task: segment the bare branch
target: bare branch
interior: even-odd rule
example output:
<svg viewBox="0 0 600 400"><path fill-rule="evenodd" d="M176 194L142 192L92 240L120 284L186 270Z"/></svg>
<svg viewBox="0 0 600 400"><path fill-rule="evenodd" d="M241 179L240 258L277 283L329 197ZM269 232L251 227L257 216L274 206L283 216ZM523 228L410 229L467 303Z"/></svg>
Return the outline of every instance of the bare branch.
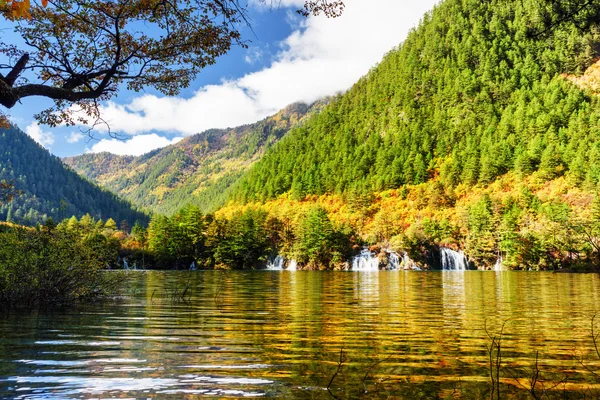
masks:
<svg viewBox="0 0 600 400"><path fill-rule="evenodd" d="M341 370L342 366L344 362L343 353L343 348L340 349L340 354L338 363L336 371L329 381L327 388L327 390L332 397L337 398L331 391L330 388L333 382Z"/></svg>

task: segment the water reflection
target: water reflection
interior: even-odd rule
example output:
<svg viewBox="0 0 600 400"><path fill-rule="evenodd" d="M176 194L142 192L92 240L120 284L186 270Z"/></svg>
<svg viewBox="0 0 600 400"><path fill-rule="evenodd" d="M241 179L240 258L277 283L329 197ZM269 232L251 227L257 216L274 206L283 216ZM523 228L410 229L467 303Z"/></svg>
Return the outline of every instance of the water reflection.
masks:
<svg viewBox="0 0 600 400"><path fill-rule="evenodd" d="M5 314L0 320L0 398L75 398L86 397L179 398L203 396L239 397L254 396L329 398L326 388L336 369L343 348L344 365L331 387L337 398L365 397L372 398L450 398L458 393L464 398L487 397L488 356L486 350L489 340L484 327L493 335L506 323L503 344L505 362L503 390L508 398L529 398L510 376L530 368L536 350L548 378L568 374L568 389L593 389L594 377L588 370L600 371L590 335L590 317L595 313L600 287L598 276L532 273L459 271L417 273L409 271L350 273L267 271L258 273L224 272L140 273L134 276L121 300L53 312ZM185 288L190 292L183 302L171 295Z"/></svg>

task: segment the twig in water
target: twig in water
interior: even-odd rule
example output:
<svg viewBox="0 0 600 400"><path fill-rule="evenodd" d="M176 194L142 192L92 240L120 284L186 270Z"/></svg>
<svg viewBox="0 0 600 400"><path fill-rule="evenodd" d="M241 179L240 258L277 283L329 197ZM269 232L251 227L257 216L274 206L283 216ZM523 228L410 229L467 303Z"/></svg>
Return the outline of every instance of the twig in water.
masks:
<svg viewBox="0 0 600 400"><path fill-rule="evenodd" d="M600 351L598 347L598 338L600 335L600 333L596 334L594 329L595 325L595 319L597 315L595 313L591 319L591 334L594 347L594 348L599 359L600 359Z"/></svg>
<svg viewBox="0 0 600 400"><path fill-rule="evenodd" d="M532 368L531 375L528 379L528 386L522 384L520 378L513 374L513 378L516 383L529 392L533 399L540 400L548 396L548 393L556 388L560 385L566 383L567 377L564 377L559 381L555 383L550 387L546 387L542 378L542 372L539 367L539 353L540 352L536 351L535 358Z"/></svg>
<svg viewBox="0 0 600 400"><path fill-rule="evenodd" d="M381 360L379 360L372 364L371 365L368 369L366 373L362 379L363 386L365 395L367 393L367 389L366 382L370 373L373 368L382 363L388 360L393 356L391 355L386 358Z"/></svg>
<svg viewBox="0 0 600 400"><path fill-rule="evenodd" d="M501 327L499 335L492 337L487 328L487 318L484 322L484 328L487 335L491 342L490 346L486 348L488 352L489 360L490 382L491 388L490 395L490 399L494 400L494 394L496 394L496 399L500 400L500 372L502 359L501 352L501 344L503 333L505 326L508 322L508 320L504 321ZM494 350L495 352L495 358L494 355Z"/></svg>
<svg viewBox="0 0 600 400"><path fill-rule="evenodd" d="M344 362L343 353L343 346L340 350L340 355L336 371L329 382L328 387L327 385L327 390L332 397L336 399L338 398L332 393L330 389L331 385L336 377L339 373L341 369Z"/></svg>
<svg viewBox="0 0 600 400"><path fill-rule="evenodd" d="M591 335L592 341L596 354L600 359L600 350L598 346L598 340L600 333L596 333L595 328L595 319L598 314L594 314L591 319ZM598 373L584 363L584 357L582 353L581 358L578 357L576 358L579 364L589 372L597 379L600 377Z"/></svg>
<svg viewBox="0 0 600 400"><path fill-rule="evenodd" d="M220 302L220 300L223 288L225 284L225 282L224 281L220 281L219 285L213 299L216 304L218 305Z"/></svg>

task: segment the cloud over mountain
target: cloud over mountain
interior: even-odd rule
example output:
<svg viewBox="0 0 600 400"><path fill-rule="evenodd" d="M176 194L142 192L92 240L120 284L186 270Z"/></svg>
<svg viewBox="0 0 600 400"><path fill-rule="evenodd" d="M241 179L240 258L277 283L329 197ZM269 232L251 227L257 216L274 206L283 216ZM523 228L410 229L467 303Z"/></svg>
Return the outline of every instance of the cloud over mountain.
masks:
<svg viewBox="0 0 600 400"><path fill-rule="evenodd" d="M311 102L319 98L346 90L380 60L386 52L396 46L405 38L407 33L434 4L434 0L416 1L379 0L375 2L360 0L346 0L346 9L342 17L334 19L320 17L301 20L294 31L282 42L282 49L273 59L269 67L234 80L201 87L189 98L163 97L148 95L137 97L127 104L108 103L103 109L103 116L113 129L132 135L139 135L154 132L168 132L178 135L189 135L213 128L225 128L257 121L296 101ZM110 140L103 140L91 150L125 151L127 147ZM284 0L281 6L301 7L304 1ZM145 138L158 144L157 134Z"/></svg>

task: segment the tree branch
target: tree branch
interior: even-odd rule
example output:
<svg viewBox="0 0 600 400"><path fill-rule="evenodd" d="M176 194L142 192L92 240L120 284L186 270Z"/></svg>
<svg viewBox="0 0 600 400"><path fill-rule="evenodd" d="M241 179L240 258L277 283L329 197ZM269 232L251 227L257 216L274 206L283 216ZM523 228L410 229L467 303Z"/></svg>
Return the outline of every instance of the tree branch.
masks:
<svg viewBox="0 0 600 400"><path fill-rule="evenodd" d="M0 82L0 104L7 108L12 108L21 98L36 96L41 96L56 100L66 100L72 102L88 99L94 99L100 97L104 92L105 88L99 87L92 91L76 92L66 89L40 84L29 84L14 88L10 87L4 82Z"/></svg>
<svg viewBox="0 0 600 400"><path fill-rule="evenodd" d="M4 79L4 81L8 86L12 87L25 68L29 60L29 54L25 53L20 58L12 69Z"/></svg>

